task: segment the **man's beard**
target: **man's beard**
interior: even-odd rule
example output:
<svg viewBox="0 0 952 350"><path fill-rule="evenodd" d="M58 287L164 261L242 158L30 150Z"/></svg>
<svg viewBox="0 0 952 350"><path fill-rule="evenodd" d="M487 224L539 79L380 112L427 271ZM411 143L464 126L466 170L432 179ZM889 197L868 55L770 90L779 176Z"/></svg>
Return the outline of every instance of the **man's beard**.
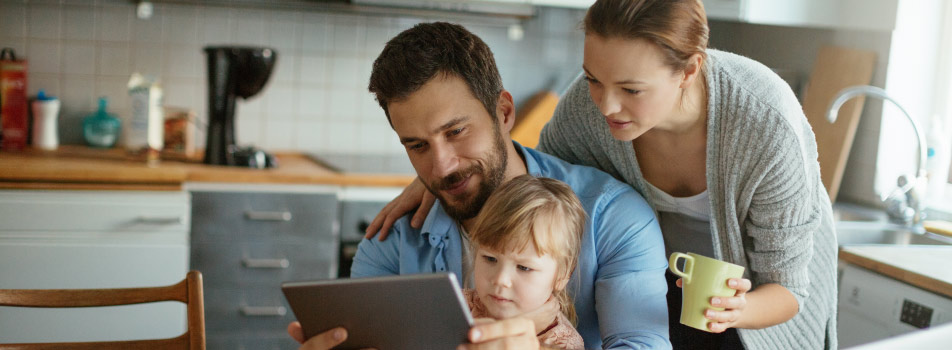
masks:
<svg viewBox="0 0 952 350"><path fill-rule="evenodd" d="M429 190L439 199L444 210L448 215L458 221L470 219L477 215L488 198L501 184L504 178L507 165L505 142L497 126L494 132L494 146L489 155L485 158L488 168L478 163L449 175L430 184L424 183ZM478 185L476 193L469 198L453 198L462 202L449 202L442 191L449 188L473 174L481 174L482 181Z"/></svg>

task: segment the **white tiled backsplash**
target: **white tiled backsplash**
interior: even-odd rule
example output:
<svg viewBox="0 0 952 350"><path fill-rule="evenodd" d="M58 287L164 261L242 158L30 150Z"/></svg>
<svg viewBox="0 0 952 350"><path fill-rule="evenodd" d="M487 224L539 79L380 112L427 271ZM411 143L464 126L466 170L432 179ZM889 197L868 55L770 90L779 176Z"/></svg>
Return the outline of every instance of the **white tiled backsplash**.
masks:
<svg viewBox="0 0 952 350"><path fill-rule="evenodd" d="M62 99L60 134L62 143L81 144L81 119L94 111L98 96L108 96L110 111L125 119L131 112L125 85L133 71L158 76L164 89L166 105L192 108L204 122L207 112L206 69L203 47L207 45L234 44L271 46L279 53L275 71L263 92L247 101L238 100L236 134L239 145L253 144L269 150L289 150L397 154L403 152L384 115L366 88L373 60L391 37L425 19L258 8L234 8L154 3L154 15L146 20L136 18L134 1L112 0L0 0L0 46L14 48L29 64L29 92L32 97L40 88ZM509 41L505 24L484 24L476 19L464 25L485 40L495 54L505 87L512 92L518 105L543 88L560 88L580 70L583 35L577 28L584 11L540 7L537 16L522 22L526 37L520 41ZM198 145L204 145L204 131L198 131Z"/></svg>

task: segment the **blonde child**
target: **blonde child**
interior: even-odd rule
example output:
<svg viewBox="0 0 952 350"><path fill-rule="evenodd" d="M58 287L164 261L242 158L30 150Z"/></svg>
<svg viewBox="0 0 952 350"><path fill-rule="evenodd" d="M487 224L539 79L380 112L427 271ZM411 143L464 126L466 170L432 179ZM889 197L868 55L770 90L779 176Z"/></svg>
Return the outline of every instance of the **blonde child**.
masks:
<svg viewBox="0 0 952 350"><path fill-rule="evenodd" d="M549 323L537 326L540 343L564 349L583 349L582 338L573 326L576 317L573 303L567 292L566 287L575 268L586 214L571 188L558 180L523 175L515 178L500 187L489 197L477 218L470 235L474 259L474 278L475 290L466 290L465 294L474 317L490 317L496 319L506 319L539 309L551 298L556 299L562 311Z"/></svg>

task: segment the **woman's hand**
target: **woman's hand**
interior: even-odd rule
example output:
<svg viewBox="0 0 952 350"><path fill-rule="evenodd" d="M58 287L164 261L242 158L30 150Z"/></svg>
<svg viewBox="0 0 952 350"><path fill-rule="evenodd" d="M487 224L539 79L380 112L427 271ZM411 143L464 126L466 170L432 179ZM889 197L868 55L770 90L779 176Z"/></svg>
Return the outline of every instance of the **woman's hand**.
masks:
<svg viewBox="0 0 952 350"><path fill-rule="evenodd" d="M710 300L710 306L724 308L723 312L708 308L705 312L705 317L711 321L708 325L709 330L714 333L721 333L725 331L729 328L735 328L738 324L747 308L748 303L747 298L747 292L751 290L752 284L750 280L742 278L731 278L726 281L729 288L736 290L734 297L712 297ZM682 279L678 279L675 284L679 287L682 287Z"/></svg>
<svg viewBox="0 0 952 350"><path fill-rule="evenodd" d="M411 219L411 226L415 228L421 228L426 216L433 205L435 201L435 197L423 185L418 176L400 195L386 205L377 215L365 231L365 238L370 239L379 233L378 240L382 241L386 239L393 224L396 220L415 208L419 208Z"/></svg>
<svg viewBox="0 0 952 350"><path fill-rule="evenodd" d="M710 300L710 305L716 307L724 308L723 312L710 309L705 310L705 317L712 321L707 325L710 331L716 333L721 333L725 331L729 328L735 328L747 309L747 292L751 289L752 285L750 280L742 278L732 278L727 281L728 287L736 290L734 297L712 297Z"/></svg>

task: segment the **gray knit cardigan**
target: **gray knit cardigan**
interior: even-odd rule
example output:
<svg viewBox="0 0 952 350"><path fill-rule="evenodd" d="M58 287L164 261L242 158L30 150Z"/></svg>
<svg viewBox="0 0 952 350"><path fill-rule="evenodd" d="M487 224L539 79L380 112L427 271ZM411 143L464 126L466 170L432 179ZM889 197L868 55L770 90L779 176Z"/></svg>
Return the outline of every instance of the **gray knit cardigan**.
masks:
<svg viewBox="0 0 952 350"><path fill-rule="evenodd" d="M742 56L710 49L706 63L706 81L708 90L706 175L711 211L711 231L716 258L745 266L745 277L752 280L754 287L767 283L777 283L792 291L799 304L799 312L794 318L784 323L763 329L739 329L739 334L746 349L836 349L837 265L837 246L830 201L820 178L815 136L796 98L784 81L762 64ZM596 167L631 185L654 206L657 201L647 189L631 143L614 140L603 116L591 100L587 83L579 77L560 100L554 116L542 132L539 149L573 163Z"/></svg>

